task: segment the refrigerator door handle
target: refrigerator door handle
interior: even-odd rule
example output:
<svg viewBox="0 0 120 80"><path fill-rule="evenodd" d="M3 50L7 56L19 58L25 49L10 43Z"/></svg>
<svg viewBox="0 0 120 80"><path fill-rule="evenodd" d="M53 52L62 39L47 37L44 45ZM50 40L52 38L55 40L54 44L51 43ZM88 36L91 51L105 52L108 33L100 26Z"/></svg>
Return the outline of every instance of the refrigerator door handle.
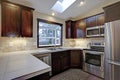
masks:
<svg viewBox="0 0 120 80"><path fill-rule="evenodd" d="M120 62L110 61L109 60L109 64L116 65L116 66L120 66Z"/></svg>

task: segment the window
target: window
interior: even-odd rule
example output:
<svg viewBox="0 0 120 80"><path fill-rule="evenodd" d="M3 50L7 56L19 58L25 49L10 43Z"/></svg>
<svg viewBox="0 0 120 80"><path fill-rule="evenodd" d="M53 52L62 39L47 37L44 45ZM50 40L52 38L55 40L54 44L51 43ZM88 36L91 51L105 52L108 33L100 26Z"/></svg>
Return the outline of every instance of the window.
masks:
<svg viewBox="0 0 120 80"><path fill-rule="evenodd" d="M38 19L38 33L37 31L38 35L37 39L38 37L37 41L38 40L37 42L39 43L37 43L38 47L48 47L52 46L50 47L55 46L61 46L62 44L62 24L48 21L40 19Z"/></svg>
<svg viewBox="0 0 120 80"><path fill-rule="evenodd" d="M71 6L76 0L58 0L54 5L52 8L52 10L60 13L64 12L67 8Z"/></svg>

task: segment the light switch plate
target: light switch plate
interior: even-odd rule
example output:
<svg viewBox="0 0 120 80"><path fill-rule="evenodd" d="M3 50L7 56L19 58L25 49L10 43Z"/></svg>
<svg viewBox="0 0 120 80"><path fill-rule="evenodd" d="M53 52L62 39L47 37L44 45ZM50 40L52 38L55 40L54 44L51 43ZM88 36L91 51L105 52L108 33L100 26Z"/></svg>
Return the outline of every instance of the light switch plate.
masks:
<svg viewBox="0 0 120 80"><path fill-rule="evenodd" d="M9 46L12 46L10 47L14 46L13 43L14 42L9 42Z"/></svg>

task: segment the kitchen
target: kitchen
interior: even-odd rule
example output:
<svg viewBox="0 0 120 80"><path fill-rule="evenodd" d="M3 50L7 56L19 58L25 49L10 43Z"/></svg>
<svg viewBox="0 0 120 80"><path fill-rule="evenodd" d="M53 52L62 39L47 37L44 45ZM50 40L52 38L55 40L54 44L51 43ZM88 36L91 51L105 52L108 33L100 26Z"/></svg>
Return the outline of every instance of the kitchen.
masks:
<svg viewBox="0 0 120 80"><path fill-rule="evenodd" d="M83 49L94 48L91 46L110 46L107 41L110 39L105 38L105 41L103 36L101 33L98 37L98 34L97 37L93 37L89 36L89 30L92 30L90 29L86 30L83 26L82 30L85 34L83 34L79 33L79 29L75 28L71 28L71 26L67 26L67 22L71 25L75 23L76 21L76 25L75 26L79 25L79 22L83 22L81 21L82 19L84 23L84 18L87 18L89 22L89 17L93 16L93 17L103 13L103 9L102 8L114 3L118 2L120 0L105 0L106 2L98 6L92 10L91 8L91 12L87 12L85 15L79 16L74 19L62 19L58 18L60 15L57 16L57 12L55 16L56 17L49 15L51 14L46 14L38 12L39 9L35 7L40 4L38 3L41 1L37 0L35 2L36 6L34 4L35 10L33 8L33 4L26 0L26 2L22 0L10 0L8 1L13 2L17 4L21 4L18 6L23 6L21 7L28 6L32 8L33 14L33 26L32 31L33 31L32 35L34 36L30 37L25 37L29 35L27 35L23 33L20 32L19 36L18 34L19 37L17 37L13 35L10 37L8 37L8 34L6 34L5 30L3 34L3 24L2 19L8 19L9 15L4 16L4 17L0 15L1 20L0 21L1 26L0 30L1 30L0 36L1 34L0 41L0 54L1 52L0 59L1 59L0 62L0 80L9 80L13 79L18 80L22 79L23 80L28 79L35 76L40 75L40 76L45 73L47 74L44 74L48 76L50 75L45 72L51 72L51 70L55 68L59 71L54 70L54 73L55 75L62 72L67 69L69 65L72 67L77 67L84 70L85 71L89 73L93 73L94 72L91 72L87 69L85 67L86 63L85 65L86 60L81 58L86 55L82 54ZM41 42L38 42L39 39L43 37L43 38L47 38L42 36L37 37L40 31L37 30L41 30L39 28L43 25L39 25L39 23L45 24L43 23L46 22L45 26L46 25L50 25L51 24L47 23L48 21L55 22L55 26L56 24L59 28L58 24L59 22L61 25L63 27L58 29L58 33L60 36L59 31L59 30L63 31L61 33L62 38L63 39L59 40L59 37L54 39L56 40L54 41L49 42L52 43L53 48L51 47L49 47L51 45L44 45L44 47L48 46L48 47L47 49L45 48L41 48ZM33 56L37 56L39 58L38 54L35 53L40 53L44 56L43 54L46 53L48 57L50 53L52 56L61 56L51 60L49 57L51 61L55 59L56 60L56 64L58 59L61 59L62 60L58 63L57 68L52 66L51 67L43 62L35 57ZM107 77L106 76L106 72L105 75L105 80L116 80L119 79L119 75L113 75L117 77L113 77L110 79ZM2 9L4 10L0 4L0 12L3 16L4 15L6 14L2 14ZM59 70L59 66L63 65L64 63L65 65L66 66L62 66L63 70ZM73 63L73 61L77 59L81 61ZM43 60L47 63L49 61L45 61L49 58L44 58ZM100 63L102 62L95 61L93 61L93 63L95 62L97 66L98 66L97 62ZM42 42L42 47L44 42L45 43L45 39L43 39ZM18 22L23 23L23 26L27 26L22 22L20 21ZM12 23L13 22L9 23L11 21L8 21L8 25ZM85 35L87 31L88 31L88 36ZM53 45L55 41L58 44ZM47 3L47 0L46 0L42 2L46 3L45 2ZM77 36L77 29L79 34ZM91 61L87 61L90 64L92 60ZM111 62L113 66L114 63L115 62ZM96 73L94 73L95 77L99 75L95 75ZM32 2L34 2L33 0L29 0ZM8 6L5 6L6 10L8 11L6 7ZM65 18L68 15L64 15ZM20 29L15 30L19 32L19 30ZM80 2L80 0L76 0L79 2ZM108 44L105 45L104 42ZM76 54L79 52L81 54ZM69 61L69 57L70 59L72 61ZM102 60L98 58L97 59L98 60ZM38 78L41 80L42 80L40 77ZM103 77L101 78L100 76L100 79L103 79ZM43 80L48 80L44 78ZM72 80L78 80L76 79L72 78L74 79ZM51 30L49 33L52 33ZM41 2L41 6L42 8L42 4ZM31 17L28 21L31 19L32 21ZM12 29L8 29L8 31L10 30ZM16 33L12 33L14 34L16 35ZM16 13L19 14L19 13L20 12ZM49 35L51 36L53 34ZM105 48L106 52L108 49L106 50ZM62 55L60 54L61 52L62 54ZM100 65L103 66L103 64ZM102 74L103 76L104 74L104 73ZM88 80L90 80L89 77ZM19 17L14 17L17 18ZM43 29L44 31L44 26ZM96 29L99 30L101 29ZM22 31L25 32L27 31ZM76 57L79 56L81 57ZM100 57L103 58L105 57ZM96 59L96 58L92 58L95 59ZM82 65L83 63L83 66L80 65ZM106 68L106 63L105 66ZM111 75L110 73L109 76ZM94 0L96 1L98 0ZM65 52L65 56L64 54ZM68 63L67 61L68 59Z"/></svg>

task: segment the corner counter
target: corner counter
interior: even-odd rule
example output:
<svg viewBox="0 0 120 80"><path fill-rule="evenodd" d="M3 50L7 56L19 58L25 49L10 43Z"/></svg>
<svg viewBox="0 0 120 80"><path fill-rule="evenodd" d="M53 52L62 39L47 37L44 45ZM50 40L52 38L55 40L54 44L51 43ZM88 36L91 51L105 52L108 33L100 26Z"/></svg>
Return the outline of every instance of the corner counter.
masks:
<svg viewBox="0 0 120 80"><path fill-rule="evenodd" d="M34 53L39 52L36 50L37 51L33 50L29 50L27 51L20 51L12 52L4 53L0 53L0 80L13 80L11 79L19 78L23 80L30 78L34 76L38 75L51 71L51 67L38 59L31 54ZM41 51L41 53L44 52L48 52L46 51Z"/></svg>

